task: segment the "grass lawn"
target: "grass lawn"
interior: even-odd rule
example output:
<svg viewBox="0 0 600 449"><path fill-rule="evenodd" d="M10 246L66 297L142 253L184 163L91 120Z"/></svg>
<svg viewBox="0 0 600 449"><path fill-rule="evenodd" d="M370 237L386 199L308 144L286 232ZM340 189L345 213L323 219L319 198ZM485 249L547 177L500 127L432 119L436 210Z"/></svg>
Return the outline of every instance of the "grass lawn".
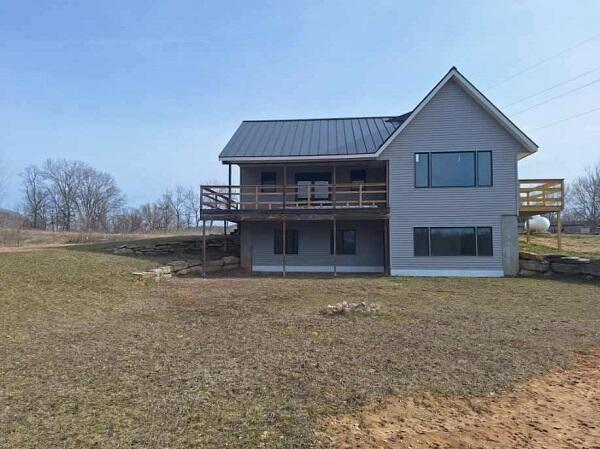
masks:
<svg viewBox="0 0 600 449"><path fill-rule="evenodd" d="M61 249L0 255L0 448L31 448L294 448L313 447L325 417L350 412L369 400L419 393L476 395L507 390L517 382L569 360L574 353L600 346L600 282L563 279L410 279L377 277L329 278L251 278L173 279L160 284L135 282L128 273L149 263L140 259ZM325 306L342 300L378 302L382 311L374 316L327 316L319 313Z"/></svg>
<svg viewBox="0 0 600 449"><path fill-rule="evenodd" d="M531 235L530 244L527 243L525 234L520 236L520 245L522 250L542 254L555 254L559 253L565 255L600 258L600 235L584 235L562 234L562 248L559 252L557 248L556 234L543 234L541 235Z"/></svg>

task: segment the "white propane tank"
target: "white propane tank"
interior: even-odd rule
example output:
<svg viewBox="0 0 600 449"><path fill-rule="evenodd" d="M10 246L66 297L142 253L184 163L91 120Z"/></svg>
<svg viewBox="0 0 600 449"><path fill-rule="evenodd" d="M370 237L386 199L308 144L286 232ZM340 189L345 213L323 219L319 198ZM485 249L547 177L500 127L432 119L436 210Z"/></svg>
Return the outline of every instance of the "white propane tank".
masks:
<svg viewBox="0 0 600 449"><path fill-rule="evenodd" d="M548 218L538 215L533 215L530 219L526 221L524 229L528 230L529 225L531 232L538 233L546 233L550 226L550 222Z"/></svg>

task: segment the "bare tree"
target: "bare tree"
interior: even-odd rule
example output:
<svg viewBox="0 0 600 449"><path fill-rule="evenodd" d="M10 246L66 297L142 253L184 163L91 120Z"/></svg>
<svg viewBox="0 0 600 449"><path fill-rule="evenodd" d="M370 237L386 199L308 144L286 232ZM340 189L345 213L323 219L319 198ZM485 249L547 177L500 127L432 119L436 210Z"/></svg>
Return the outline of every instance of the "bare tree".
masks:
<svg viewBox="0 0 600 449"><path fill-rule="evenodd" d="M185 226L184 215L185 217L185 189L182 185L177 185L174 193L169 196L170 207L174 217L175 225L176 229L179 230Z"/></svg>
<svg viewBox="0 0 600 449"><path fill-rule="evenodd" d="M47 223L48 205L48 189L44 181L44 173L37 167L30 164L21 175L24 193L24 198L23 211L30 221L33 228L45 228Z"/></svg>
<svg viewBox="0 0 600 449"><path fill-rule="evenodd" d="M584 175L580 176L569 186L568 193L568 205L569 211L575 219L583 221L594 226L600 226L600 161L596 166L587 168Z"/></svg>
<svg viewBox="0 0 600 449"><path fill-rule="evenodd" d="M189 228L193 227L197 229L199 227L201 220L201 211L200 196L199 192L191 188L186 190L184 198L185 209L185 213L187 226Z"/></svg>
<svg viewBox="0 0 600 449"><path fill-rule="evenodd" d="M77 211L77 202L85 165L80 161L56 160L48 159L43 165L44 177L48 184L47 190L49 199L54 210L54 221L56 225L65 230L71 230L74 225Z"/></svg>
<svg viewBox="0 0 600 449"><path fill-rule="evenodd" d="M117 186L113 177L107 173L100 172L90 167L84 166L81 170L78 193L76 202L82 229L86 231L93 230L108 230L109 220L110 215L115 212L122 206L124 201L120 190Z"/></svg>

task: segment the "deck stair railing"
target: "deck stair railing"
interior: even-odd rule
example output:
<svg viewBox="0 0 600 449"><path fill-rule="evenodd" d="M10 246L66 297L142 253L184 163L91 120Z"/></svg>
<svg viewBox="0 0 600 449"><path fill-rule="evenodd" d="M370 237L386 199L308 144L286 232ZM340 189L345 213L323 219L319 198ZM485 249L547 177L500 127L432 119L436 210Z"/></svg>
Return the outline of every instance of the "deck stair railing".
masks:
<svg viewBox="0 0 600 449"><path fill-rule="evenodd" d="M339 183L335 184L323 183L314 183L287 185L201 185L201 201L203 209L225 209L240 210L265 209L269 210L278 209L343 208L378 208L387 206L387 186L385 182L372 182L368 183Z"/></svg>

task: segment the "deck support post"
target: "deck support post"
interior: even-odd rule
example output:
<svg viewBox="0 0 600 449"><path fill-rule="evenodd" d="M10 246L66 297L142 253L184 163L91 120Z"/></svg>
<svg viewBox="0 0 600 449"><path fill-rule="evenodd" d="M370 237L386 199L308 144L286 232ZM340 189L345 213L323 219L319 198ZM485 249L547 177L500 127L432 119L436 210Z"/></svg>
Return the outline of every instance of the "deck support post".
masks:
<svg viewBox="0 0 600 449"><path fill-rule="evenodd" d="M530 217L528 217L526 221L527 229L527 242L529 245L530 241L531 230L530 227Z"/></svg>
<svg viewBox="0 0 600 449"><path fill-rule="evenodd" d="M333 183L332 208L334 209L336 208L337 198L337 164L333 163L333 174L332 179Z"/></svg>
<svg viewBox="0 0 600 449"><path fill-rule="evenodd" d="M287 187L287 167L285 164L283 167L283 195L282 202L284 211L286 208Z"/></svg>
<svg viewBox="0 0 600 449"><path fill-rule="evenodd" d="M282 221L282 277L286 277L286 245L286 222L285 217Z"/></svg>
<svg viewBox="0 0 600 449"><path fill-rule="evenodd" d="M333 241L333 274L335 278L337 275L337 221L335 216L334 214L333 221L333 233L332 237Z"/></svg>
<svg viewBox="0 0 600 449"><path fill-rule="evenodd" d="M202 276L206 278L206 261L207 263L206 250L207 247L206 242L206 221L203 217L202 224L202 245L203 249L202 254Z"/></svg>
<svg viewBox="0 0 600 449"><path fill-rule="evenodd" d="M562 250L562 239L561 230L562 226L561 219L561 213L559 210L557 213L557 225L556 223L557 229L556 228L557 236L557 244L558 250Z"/></svg>
<svg viewBox="0 0 600 449"><path fill-rule="evenodd" d="M230 162L228 165L228 188L227 205L227 209L230 210L232 201L232 167ZM223 248L226 256L228 252L228 246L227 231L228 225L227 220L224 220L224 244Z"/></svg>

